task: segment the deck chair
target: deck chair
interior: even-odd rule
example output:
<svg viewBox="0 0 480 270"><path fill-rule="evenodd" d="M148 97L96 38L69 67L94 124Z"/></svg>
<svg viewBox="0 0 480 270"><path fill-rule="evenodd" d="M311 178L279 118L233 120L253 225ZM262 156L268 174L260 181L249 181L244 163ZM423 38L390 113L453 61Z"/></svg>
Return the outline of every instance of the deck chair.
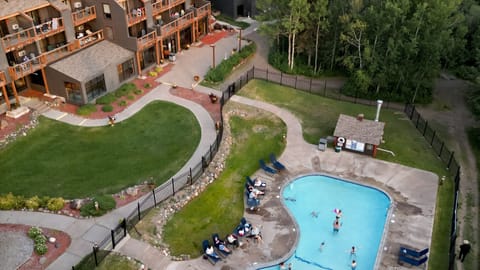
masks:
<svg viewBox="0 0 480 270"><path fill-rule="evenodd" d="M400 254L399 257L399 264L406 263L407 263L413 266L419 266L426 262L428 260L428 256L425 256L419 259L410 257Z"/></svg>
<svg viewBox="0 0 480 270"><path fill-rule="evenodd" d="M263 190L266 189L266 183L262 181L260 185L255 185L255 180L251 179L250 176L246 176L247 183L259 189L259 190Z"/></svg>
<svg viewBox="0 0 480 270"><path fill-rule="evenodd" d="M218 261L222 260L221 259L218 255L214 253L215 254L207 254L206 251L207 248L210 247L209 241L207 240L203 240L202 244L203 256L206 259L213 265L215 265ZM215 256L216 255L218 256Z"/></svg>
<svg viewBox="0 0 480 270"><path fill-rule="evenodd" d="M221 240L217 232L216 234L212 234L212 241L217 252L221 257L225 258L233 252L230 251L228 252L221 247L223 245L225 248L226 246L226 245L225 241Z"/></svg>
<svg viewBox="0 0 480 270"><path fill-rule="evenodd" d="M411 257L418 258L419 258L425 255L429 252L429 249L427 248L424 249L419 251L420 250L410 249L412 248L402 247L401 245L400 250L400 255L407 256L407 255Z"/></svg>
<svg viewBox="0 0 480 270"><path fill-rule="evenodd" d="M263 159L259 160L260 167L266 172L270 174L274 174L277 173L277 170L266 165Z"/></svg>
<svg viewBox="0 0 480 270"><path fill-rule="evenodd" d="M270 155L270 160L274 167L278 170L284 170L285 168L285 166L277 160L274 154L272 152Z"/></svg>

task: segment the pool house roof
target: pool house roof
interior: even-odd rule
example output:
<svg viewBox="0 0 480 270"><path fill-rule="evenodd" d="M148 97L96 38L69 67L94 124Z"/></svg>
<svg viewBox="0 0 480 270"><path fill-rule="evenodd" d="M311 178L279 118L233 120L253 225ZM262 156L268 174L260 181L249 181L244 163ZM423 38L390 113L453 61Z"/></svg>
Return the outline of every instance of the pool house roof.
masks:
<svg viewBox="0 0 480 270"><path fill-rule="evenodd" d="M343 137L347 139L374 145L380 145L383 136L385 123L383 122L378 122L371 120L365 119L362 117L354 117L342 114L340 114L337 123L334 133L334 136L339 137Z"/></svg>

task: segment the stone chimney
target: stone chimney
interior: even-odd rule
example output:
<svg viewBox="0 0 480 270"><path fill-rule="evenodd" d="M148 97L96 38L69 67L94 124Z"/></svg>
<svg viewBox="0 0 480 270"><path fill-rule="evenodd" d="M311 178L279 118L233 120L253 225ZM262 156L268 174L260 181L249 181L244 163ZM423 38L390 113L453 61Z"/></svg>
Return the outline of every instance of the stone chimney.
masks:
<svg viewBox="0 0 480 270"><path fill-rule="evenodd" d="M364 118L364 114L358 114L356 118L358 121L362 121Z"/></svg>
<svg viewBox="0 0 480 270"><path fill-rule="evenodd" d="M378 122L379 118L380 110L383 103L383 101L381 100L377 100L377 107L376 116L374 121L377 122Z"/></svg>

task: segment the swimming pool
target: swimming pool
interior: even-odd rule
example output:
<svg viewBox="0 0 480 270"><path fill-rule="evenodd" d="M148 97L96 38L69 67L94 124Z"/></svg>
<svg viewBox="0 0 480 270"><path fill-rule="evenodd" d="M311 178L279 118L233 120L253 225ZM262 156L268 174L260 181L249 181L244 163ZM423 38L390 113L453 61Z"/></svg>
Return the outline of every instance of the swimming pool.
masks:
<svg viewBox="0 0 480 270"><path fill-rule="evenodd" d="M356 260L357 264L356 270L369 270L374 269L378 251L382 238L390 204L390 198L383 192L377 189L322 175L311 175L298 178L283 188L282 199L294 217L299 226L300 232L300 238L294 253L287 263L292 263L292 270L329 269L351 269L352 260ZM342 209L342 214L340 221L341 226L338 233L333 233L333 223L336 217L335 209ZM280 269L277 265L263 269L273 270ZM356 248L355 254L351 256L352 245ZM325 244L321 247L322 241Z"/></svg>

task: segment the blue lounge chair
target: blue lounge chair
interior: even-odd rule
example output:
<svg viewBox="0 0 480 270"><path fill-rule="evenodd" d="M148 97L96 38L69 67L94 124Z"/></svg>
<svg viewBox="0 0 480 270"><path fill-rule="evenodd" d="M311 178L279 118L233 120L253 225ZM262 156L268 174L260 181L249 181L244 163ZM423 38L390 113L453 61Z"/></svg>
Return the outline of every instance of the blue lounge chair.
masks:
<svg viewBox="0 0 480 270"><path fill-rule="evenodd" d="M426 262L428 260L428 256L425 256L421 258L414 258L410 257L400 254L399 257L399 264L406 263L407 263L413 266L419 266Z"/></svg>
<svg viewBox="0 0 480 270"><path fill-rule="evenodd" d="M266 165L263 159L262 159L260 160L259 161L260 167L266 172L272 174L278 173L277 172L277 170L270 167Z"/></svg>
<svg viewBox="0 0 480 270"><path fill-rule="evenodd" d="M400 254L404 256L408 256L416 258L419 258L425 255L429 252L429 249L427 248L424 249L419 251L414 249L406 248L408 247L400 247Z"/></svg>
<svg viewBox="0 0 480 270"><path fill-rule="evenodd" d="M271 153L270 156L270 160L274 167L278 170L284 170L286 169L284 165L278 161L273 153Z"/></svg>
<svg viewBox="0 0 480 270"><path fill-rule="evenodd" d="M204 258L208 259L210 263L211 263L214 265L219 261L222 259L214 252L213 254L207 254L206 251L210 246L209 241L207 240L203 240L202 245L203 252L204 254Z"/></svg>
<svg viewBox="0 0 480 270"><path fill-rule="evenodd" d="M266 187L266 183L264 182L260 182L262 183L258 186L259 185L255 186L255 182L254 180L249 177L251 176L246 176L247 183L259 189L265 189Z"/></svg>
<svg viewBox="0 0 480 270"><path fill-rule="evenodd" d="M223 240L222 241L217 233L214 234L212 234L212 239L214 246L218 252L218 254L224 258L225 258L232 253L229 249L229 251L225 250L226 244Z"/></svg>

